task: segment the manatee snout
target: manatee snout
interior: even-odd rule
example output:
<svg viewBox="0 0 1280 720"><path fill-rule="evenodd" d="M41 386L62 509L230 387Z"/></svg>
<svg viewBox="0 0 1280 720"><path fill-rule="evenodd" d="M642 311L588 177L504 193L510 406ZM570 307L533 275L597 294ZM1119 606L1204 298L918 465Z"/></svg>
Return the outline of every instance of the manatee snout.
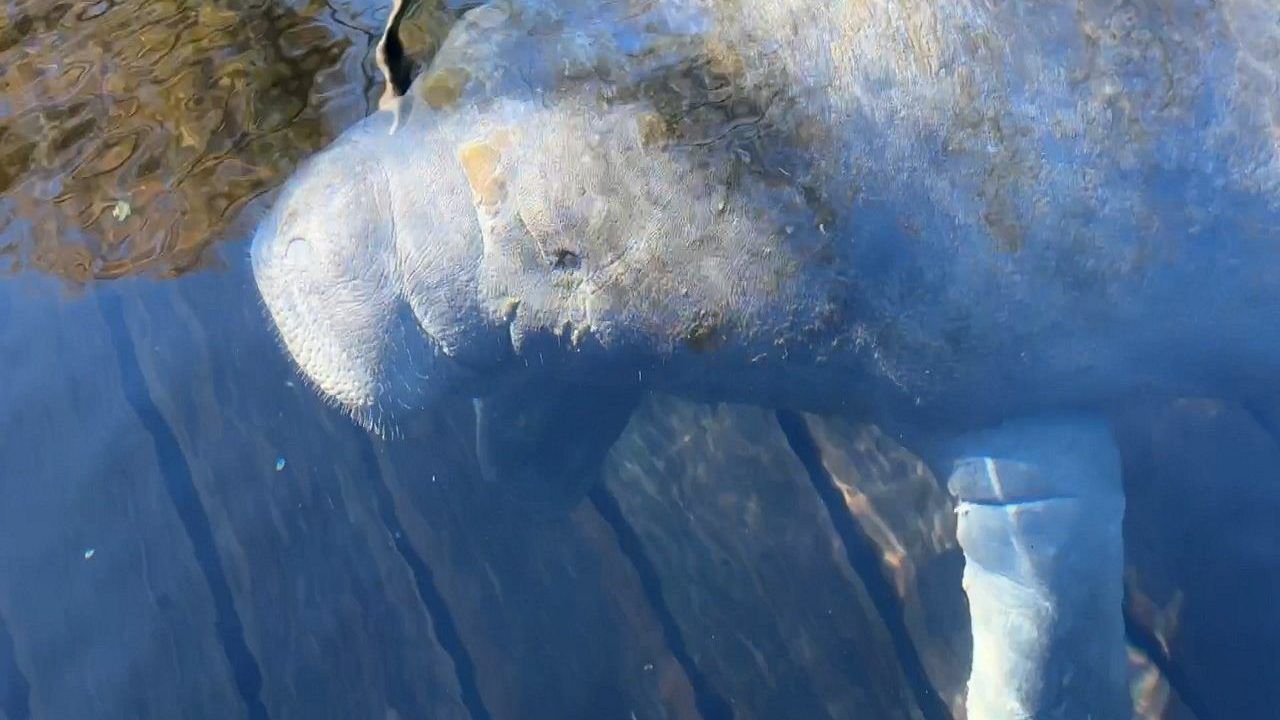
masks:
<svg viewBox="0 0 1280 720"><path fill-rule="evenodd" d="M430 332L418 319L404 292L404 263L397 243L390 173L381 158L357 141L340 144L310 160L286 185L270 216L260 226L251 245L251 259L254 276L265 306L282 341L303 375L328 399L369 429L384 433L405 413L425 407L458 374Z"/></svg>

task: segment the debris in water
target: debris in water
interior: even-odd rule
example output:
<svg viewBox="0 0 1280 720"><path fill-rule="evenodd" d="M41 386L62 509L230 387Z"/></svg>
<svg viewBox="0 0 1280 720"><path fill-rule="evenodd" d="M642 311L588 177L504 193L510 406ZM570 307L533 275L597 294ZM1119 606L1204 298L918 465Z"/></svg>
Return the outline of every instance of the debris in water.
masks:
<svg viewBox="0 0 1280 720"><path fill-rule="evenodd" d="M114 205L112 211L112 215L116 221L121 222L125 221L132 213L131 205L127 201L121 200L117 200Z"/></svg>
<svg viewBox="0 0 1280 720"><path fill-rule="evenodd" d="M275 471L279 472L284 470L286 466L286 462L285 458L281 456L282 457L278 457L275 463Z"/></svg>
<svg viewBox="0 0 1280 720"><path fill-rule="evenodd" d="M84 559L87 560L92 559L96 553L96 549L91 547L84 550L83 555Z"/></svg>

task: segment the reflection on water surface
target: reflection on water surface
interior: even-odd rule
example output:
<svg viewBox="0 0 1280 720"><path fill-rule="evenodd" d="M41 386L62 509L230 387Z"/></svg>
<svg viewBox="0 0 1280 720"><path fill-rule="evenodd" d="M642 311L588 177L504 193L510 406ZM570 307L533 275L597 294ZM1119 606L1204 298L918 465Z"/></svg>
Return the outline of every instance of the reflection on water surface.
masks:
<svg viewBox="0 0 1280 720"><path fill-rule="evenodd" d="M222 1L128 0L73 2L10 0L0 12L0 190L0 266L12 271L36 269L77 281L143 272L170 277L199 265L208 245L250 226L253 214L240 212L287 177L296 164L371 110L382 87L372 54L386 17L385 3L370 0ZM422 48L435 34L412 22L406 39Z"/></svg>

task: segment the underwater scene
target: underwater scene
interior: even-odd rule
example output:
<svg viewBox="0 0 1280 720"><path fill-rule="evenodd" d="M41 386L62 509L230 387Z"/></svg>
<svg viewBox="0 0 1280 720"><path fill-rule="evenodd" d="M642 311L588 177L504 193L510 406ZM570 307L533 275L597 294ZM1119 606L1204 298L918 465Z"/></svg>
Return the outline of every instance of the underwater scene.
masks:
<svg viewBox="0 0 1280 720"><path fill-rule="evenodd" d="M701 720L1266 720L1280 717L1280 6L1271 0L959 0L0 0L0 719Z"/></svg>

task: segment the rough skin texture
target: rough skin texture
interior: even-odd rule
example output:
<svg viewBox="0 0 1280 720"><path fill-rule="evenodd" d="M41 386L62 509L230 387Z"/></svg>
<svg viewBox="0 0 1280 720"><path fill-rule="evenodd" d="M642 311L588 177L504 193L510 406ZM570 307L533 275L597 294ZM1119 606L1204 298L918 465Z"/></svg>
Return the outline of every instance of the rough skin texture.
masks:
<svg viewBox="0 0 1280 720"><path fill-rule="evenodd" d="M253 242L254 267L264 299L291 354L320 390L368 424L384 424L444 393L479 394L536 376L582 385L628 381L689 395L974 426L1018 414L1119 403L1136 394L1190 392L1247 398L1280 371L1278 230L1280 10L1263 0L1138 2L932 3L917 0L743 3L724 1L539 2L493 2L469 11L396 108L365 120L297 174Z"/></svg>

